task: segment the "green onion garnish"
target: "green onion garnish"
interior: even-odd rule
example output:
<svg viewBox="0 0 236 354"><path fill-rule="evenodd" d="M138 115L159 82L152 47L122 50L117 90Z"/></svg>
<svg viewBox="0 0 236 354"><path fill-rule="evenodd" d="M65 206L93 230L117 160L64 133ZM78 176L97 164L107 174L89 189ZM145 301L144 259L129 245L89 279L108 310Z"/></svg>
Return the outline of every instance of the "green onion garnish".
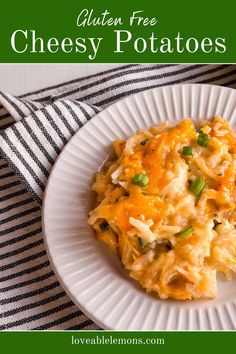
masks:
<svg viewBox="0 0 236 354"><path fill-rule="evenodd" d="M191 234L191 232L192 234L194 230L193 226L189 226L189 227L182 231L178 234L180 237L184 238Z"/></svg>
<svg viewBox="0 0 236 354"><path fill-rule="evenodd" d="M182 155L192 156L194 155L194 151L192 146L184 146L182 150Z"/></svg>
<svg viewBox="0 0 236 354"><path fill-rule="evenodd" d="M132 179L132 183L141 187L145 187L149 182L149 177L146 175L139 173L138 173L134 175Z"/></svg>
<svg viewBox="0 0 236 354"><path fill-rule="evenodd" d="M149 140L148 138L145 139L140 142L141 145L145 145Z"/></svg>
<svg viewBox="0 0 236 354"><path fill-rule="evenodd" d="M143 238L139 238L139 242L142 249L143 248L147 245L147 243Z"/></svg>
<svg viewBox="0 0 236 354"><path fill-rule="evenodd" d="M104 232L108 231L109 229L110 228L108 223L106 222L108 221L104 221L100 223L99 226L101 231Z"/></svg>
<svg viewBox="0 0 236 354"><path fill-rule="evenodd" d="M203 189L205 185L205 183L202 179L198 178L196 178L191 184L189 187L189 189L195 196L199 196Z"/></svg>
<svg viewBox="0 0 236 354"><path fill-rule="evenodd" d="M200 146L205 147L207 146L209 142L209 138L208 134L207 134L200 132L197 139L197 142Z"/></svg>

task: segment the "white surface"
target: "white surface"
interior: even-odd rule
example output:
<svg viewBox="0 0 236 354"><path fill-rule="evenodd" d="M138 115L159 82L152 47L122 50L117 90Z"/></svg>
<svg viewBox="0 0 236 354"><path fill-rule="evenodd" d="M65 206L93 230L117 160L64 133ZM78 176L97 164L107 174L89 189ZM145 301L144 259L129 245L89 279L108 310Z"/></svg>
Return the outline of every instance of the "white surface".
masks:
<svg viewBox="0 0 236 354"><path fill-rule="evenodd" d="M71 80L76 78L93 74L122 65L123 64L0 64L0 90L5 91L12 94L19 95L63 82Z"/></svg>
<svg viewBox="0 0 236 354"><path fill-rule="evenodd" d="M229 281L218 279L218 294L216 299L212 300L186 302L168 301L159 300L155 297L147 293L131 280L115 255L99 242L95 240L92 229L87 223L88 212L92 207L94 197L91 191L91 185L94 174L100 167L110 154L112 141L118 138L123 139L132 134L138 129L145 128L162 122L166 119L172 123L176 123L184 117L191 117L196 121L200 118L210 118L217 113L228 118L235 127L236 119L236 90L214 86L194 85L179 85L159 88L143 92L116 103L100 113L77 132L64 149L56 163L50 176L46 191L43 209L43 224L46 246L51 262L60 281L73 300L87 315L104 328L128 330L140 329L145 330L231 330L236 329L236 316L235 293L236 279Z"/></svg>

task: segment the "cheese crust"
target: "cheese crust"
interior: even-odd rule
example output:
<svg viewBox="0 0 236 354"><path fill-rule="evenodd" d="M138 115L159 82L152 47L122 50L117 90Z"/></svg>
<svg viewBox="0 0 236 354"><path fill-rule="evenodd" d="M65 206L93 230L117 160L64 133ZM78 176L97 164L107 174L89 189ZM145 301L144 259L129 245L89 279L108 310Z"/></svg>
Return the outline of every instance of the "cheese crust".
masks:
<svg viewBox="0 0 236 354"><path fill-rule="evenodd" d="M131 277L140 283L147 292L154 292L160 299L193 300L191 299L215 298L217 291L216 273L223 272L228 280L236 270L236 210L235 206L236 150L236 135L226 120L217 116L211 121L201 121L201 127L197 131L191 119L185 119L173 128L165 124L158 127L153 127L146 131L139 131L125 141L117 140L113 144L117 159L106 163L103 170L97 173L91 189L97 193L97 205L89 214L88 222L95 230L96 238L106 243L112 251L117 252L124 267L128 270ZM201 180L201 191L194 190L193 183ZM199 138L200 133L208 139L204 147Z"/></svg>

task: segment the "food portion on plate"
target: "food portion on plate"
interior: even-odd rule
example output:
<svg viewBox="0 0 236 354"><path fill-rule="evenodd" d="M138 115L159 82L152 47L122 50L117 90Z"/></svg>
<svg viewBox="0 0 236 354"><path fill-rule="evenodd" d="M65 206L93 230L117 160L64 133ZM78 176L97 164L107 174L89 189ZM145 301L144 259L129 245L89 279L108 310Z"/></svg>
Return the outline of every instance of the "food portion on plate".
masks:
<svg viewBox="0 0 236 354"><path fill-rule="evenodd" d="M147 131L140 131L126 140L118 140L113 143L117 159L106 163L103 170L97 173L92 189L97 193L97 207L90 212L88 222L95 230L96 238L107 244L111 250L117 252L122 262L132 278L136 279L148 292L154 292L161 299L189 300L193 299L214 298L217 292L216 273L221 271L228 280L236 270L236 190L235 186L236 174L236 135L226 120L216 116L212 121L201 121L201 127L197 129L191 119L185 119L175 127L171 127L166 124L151 128Z"/></svg>

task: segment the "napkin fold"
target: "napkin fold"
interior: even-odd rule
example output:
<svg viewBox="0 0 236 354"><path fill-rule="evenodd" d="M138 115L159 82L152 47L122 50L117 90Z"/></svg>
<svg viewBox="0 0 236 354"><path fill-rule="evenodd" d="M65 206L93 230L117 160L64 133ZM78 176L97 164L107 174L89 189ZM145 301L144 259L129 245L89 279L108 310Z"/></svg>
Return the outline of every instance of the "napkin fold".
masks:
<svg viewBox="0 0 236 354"><path fill-rule="evenodd" d="M114 102L134 93L160 86L179 83L204 83L221 85L236 88L236 65L139 65L131 64L97 74L77 79L19 97L15 97L5 92L0 92L0 150L1 154L0 165L1 169L0 178L0 329L98 329L98 326L85 316L73 303L62 289L51 268L48 260L43 242L41 230L41 206L44 190L51 170L58 156L65 145L78 129L95 116L98 112Z"/></svg>

